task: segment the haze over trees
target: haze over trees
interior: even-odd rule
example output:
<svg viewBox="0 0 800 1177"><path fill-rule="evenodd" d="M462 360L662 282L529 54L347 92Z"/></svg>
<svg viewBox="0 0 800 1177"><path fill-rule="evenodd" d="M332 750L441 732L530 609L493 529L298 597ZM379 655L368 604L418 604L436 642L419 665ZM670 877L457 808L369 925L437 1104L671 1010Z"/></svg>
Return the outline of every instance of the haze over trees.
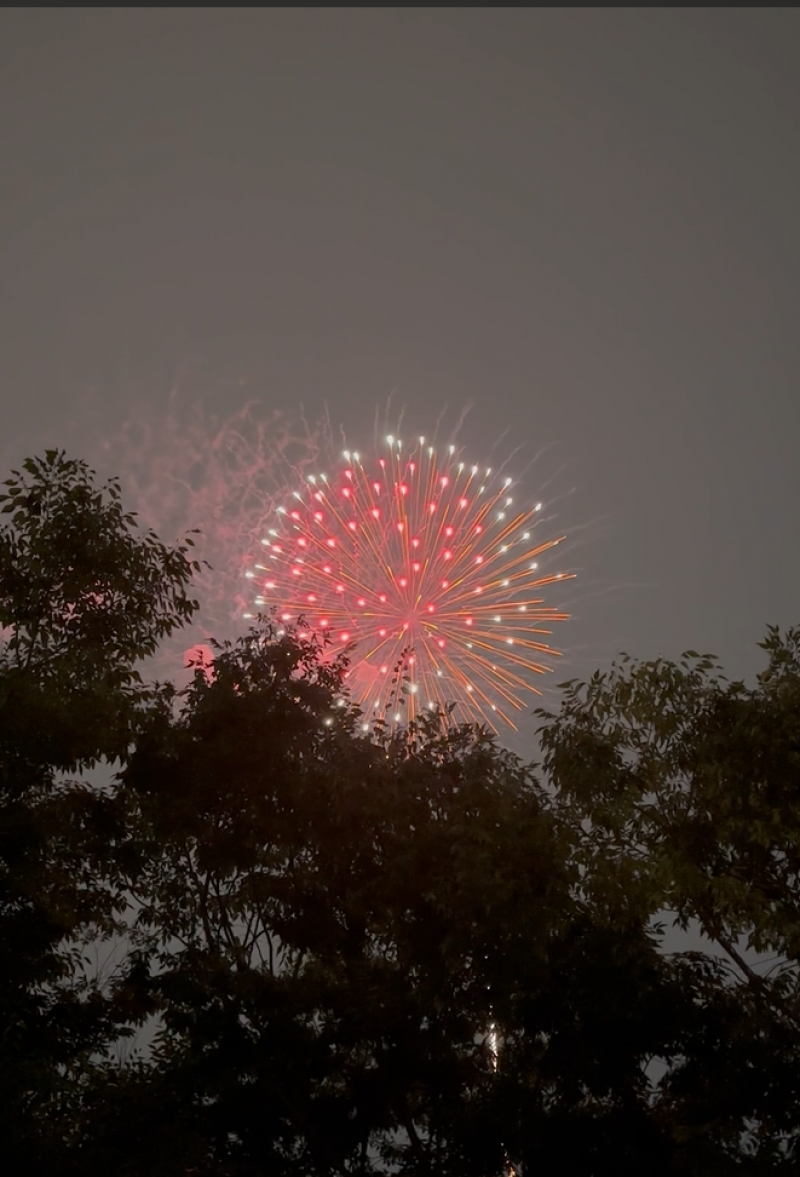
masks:
<svg viewBox="0 0 800 1177"><path fill-rule="evenodd" d="M266 618L234 645L217 648L212 672L200 665L186 689L145 680L142 661L193 615L191 537L171 547L137 528L113 482L103 488L85 465L50 450L5 483L0 560L0 1136L4 1172L15 1174L336 1177L340 1174L541 1175L791 1173L800 1165L800 631L766 631L766 669L755 686L727 682L711 659L689 654L680 663L627 661L563 690L559 710L540 714L542 764L526 765L482 731L440 715L406 730L368 730L346 696L343 659L330 660L303 628L279 635ZM702 937L703 949L673 949L672 922Z"/></svg>

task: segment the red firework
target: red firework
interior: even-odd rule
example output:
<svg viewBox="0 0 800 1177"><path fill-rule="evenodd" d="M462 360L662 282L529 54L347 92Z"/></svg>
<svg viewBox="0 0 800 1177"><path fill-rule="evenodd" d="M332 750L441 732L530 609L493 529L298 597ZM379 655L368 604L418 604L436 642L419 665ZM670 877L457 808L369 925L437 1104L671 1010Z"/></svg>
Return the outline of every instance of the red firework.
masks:
<svg viewBox="0 0 800 1177"><path fill-rule="evenodd" d="M545 586L568 578L566 573L541 571L538 560L565 537L538 539L536 532L541 504L517 509L511 494L512 480L463 462L451 446L443 455L421 441L408 453L397 439L389 438L386 455L367 460L345 451L343 467L333 475L311 475L278 512L262 543L265 557L248 575L257 585L256 605L273 607L284 624L307 623L309 633L327 634L334 651L352 646L351 694L364 710L395 721L455 702L462 717L497 728L499 719L514 727L512 713L524 709L526 695L538 692L533 680L551 668L547 661L558 653L547 643L552 624L569 616L545 604L540 592ZM405 715L397 709L400 690L405 696Z"/></svg>

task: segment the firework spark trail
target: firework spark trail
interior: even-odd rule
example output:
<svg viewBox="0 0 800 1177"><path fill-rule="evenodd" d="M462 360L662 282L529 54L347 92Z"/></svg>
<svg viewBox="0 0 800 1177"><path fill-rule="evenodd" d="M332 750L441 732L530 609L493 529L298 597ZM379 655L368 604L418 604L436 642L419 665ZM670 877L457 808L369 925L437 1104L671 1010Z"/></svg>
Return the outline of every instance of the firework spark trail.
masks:
<svg viewBox="0 0 800 1177"><path fill-rule="evenodd" d="M281 621L289 625L303 619L311 632L328 632L334 651L355 645L350 685L354 700L382 716L395 704L398 694L396 668L402 666L408 719L423 709L455 701L466 717L496 728L499 719L515 728L513 713L524 709L526 694L538 692L533 679L547 672L557 652L548 642L553 624L568 617L541 596L544 587L572 577L570 573L541 571L538 559L554 549L565 537L538 538L541 505L518 508L510 492L514 480L463 461L452 445L440 451L421 440L408 451L392 436L380 456L363 460L356 452L344 451L344 464L334 475L309 475L275 512L262 542L263 555L246 574L256 586L255 606L275 608Z"/></svg>

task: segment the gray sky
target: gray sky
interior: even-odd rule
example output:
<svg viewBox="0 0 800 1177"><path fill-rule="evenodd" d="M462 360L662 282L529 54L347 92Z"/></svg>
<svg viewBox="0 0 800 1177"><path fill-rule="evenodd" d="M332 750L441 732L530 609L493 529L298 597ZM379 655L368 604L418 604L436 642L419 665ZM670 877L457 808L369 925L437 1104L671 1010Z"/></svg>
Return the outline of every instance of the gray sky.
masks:
<svg viewBox="0 0 800 1177"><path fill-rule="evenodd" d="M571 626L560 634L571 672L586 673L623 647L644 657L693 647L718 653L734 675L751 675L762 663L755 645L767 622L800 622L798 514L798 274L800 13L796 10L441 10L6 10L0 12L0 390L3 457L88 434L86 389L112 418L141 401L157 416L176 377L224 417L250 395L275 408L327 406L353 437L371 437L375 410L393 390L413 433L426 432L442 407L475 403L460 436L471 453L484 453L502 432L545 455L526 480L534 497L548 481L563 528L577 536L569 558L581 571Z"/></svg>

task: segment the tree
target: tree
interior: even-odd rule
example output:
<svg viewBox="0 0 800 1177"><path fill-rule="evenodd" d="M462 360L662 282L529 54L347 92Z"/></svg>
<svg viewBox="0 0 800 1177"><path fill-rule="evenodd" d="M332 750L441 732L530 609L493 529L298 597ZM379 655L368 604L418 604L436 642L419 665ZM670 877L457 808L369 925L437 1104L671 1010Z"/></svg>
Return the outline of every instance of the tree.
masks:
<svg viewBox="0 0 800 1177"><path fill-rule="evenodd" d="M737 742L743 731L760 740L768 716L777 724L767 742L782 765L775 698L792 718L792 664L783 645L749 704L755 709L742 728L725 708L748 693L718 681L708 660L679 666L627 664L584 687L569 687L561 714L544 718L546 784L484 732L437 717L395 733L366 732L343 687L343 662L328 663L313 639L262 624L233 647L219 648L211 676L201 666L177 713L168 700L153 709L119 781L131 832L129 889L139 912L133 950L116 992L131 1017L152 1017L159 1027L151 1057L132 1068L99 1068L85 1097L75 1173L130 1173L285 1174L499 1174L513 1165L516 1172L711 1174L792 1170L797 1127L797 1036L789 1019L791 980L732 973L713 953L665 952L657 917L671 903L685 922L700 884L686 884L694 818L702 824L715 795L722 819L731 800L724 788L698 799L699 783L744 764ZM669 775L676 763L699 782Z"/></svg>
<svg viewBox="0 0 800 1177"><path fill-rule="evenodd" d="M109 1035L111 1014L98 986L86 979L80 942L115 930L123 905L112 849L123 838L119 809L107 791L65 777L91 768L100 760L125 762L141 716L154 695L143 686L137 666L171 630L187 621L196 606L187 592L194 569L188 557L191 539L168 549L151 533L138 533L134 517L123 512L117 482L98 487L91 469L55 450L29 461L5 483L1 512L9 517L0 530L0 1134L5 1164L18 1173L41 1171L49 1131L74 1070Z"/></svg>
<svg viewBox="0 0 800 1177"><path fill-rule="evenodd" d="M123 512L116 484L97 490L89 469L53 451L10 480L0 541L0 1031L0 1123L6 1167L19 1174L274 1177L402 1174L477 1177L562 1171L581 1177L646 1173L703 1177L797 1171L800 1094L798 1043L798 716L800 712L800 631L767 633L768 668L753 689L723 680L711 659L621 663L585 684L567 684L557 713L541 712L543 765L527 766L482 730L437 713L398 730L366 725L346 694L346 660L334 658L303 628L278 630L265 618L234 645L221 646L185 690L143 683L136 665L192 613L188 544L167 548ZM106 986L85 970L82 953L115 937L123 960ZM703 952L666 941L668 915L706 936ZM151 1036L144 1051L121 1065L115 1051L138 1027ZM67 779L102 759L115 776L102 787Z"/></svg>
<svg viewBox="0 0 800 1177"><path fill-rule="evenodd" d="M527 1174L565 1160L571 1173L594 1173L613 1156L617 1173L668 1171L671 1139L649 1106L642 1059L678 1051L679 1025L692 1000L683 978L665 967L642 920L598 918L581 897L572 853L574 836L529 768L480 730L435 717L392 734L367 732L343 689L343 662L327 663L314 640L262 624L233 647L219 648L211 676L200 667L177 715L170 705L153 714L120 778L134 840L128 886L139 912L134 950L118 989L120 1001L159 1025L151 1060L129 1071L101 1068L87 1106L78 1172L114 1172L121 1155L132 1173L175 1173L178 1155L195 1173L232 1174L501 1173L510 1161Z"/></svg>
<svg viewBox="0 0 800 1177"><path fill-rule="evenodd" d="M770 662L755 688L724 680L712 659L689 652L679 663L622 661L607 674L596 674L588 684L568 683L560 713L544 714L545 768L557 791L559 813L581 834L575 853L582 875L581 891L594 911L627 909L654 917L670 911L680 929L697 928L709 943L707 954L673 954L672 965L692 979L697 1007L695 1045L677 1058L661 1080L659 1109L693 1165L706 1156L749 1158L758 1173L782 1166L794 1170L800 1158L800 888L800 628L783 635L772 626L764 643Z"/></svg>

